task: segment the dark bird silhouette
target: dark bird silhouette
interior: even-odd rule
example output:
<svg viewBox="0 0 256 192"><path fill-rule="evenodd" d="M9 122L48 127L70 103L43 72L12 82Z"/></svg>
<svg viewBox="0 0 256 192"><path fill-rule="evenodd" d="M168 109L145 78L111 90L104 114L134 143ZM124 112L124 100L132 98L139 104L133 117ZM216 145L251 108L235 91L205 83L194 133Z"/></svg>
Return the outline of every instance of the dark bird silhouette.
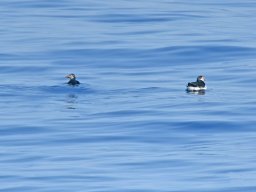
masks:
<svg viewBox="0 0 256 192"><path fill-rule="evenodd" d="M69 82L66 84L73 85L79 85L80 83L80 82L76 80L76 78L75 74L70 74L64 77L69 78Z"/></svg>

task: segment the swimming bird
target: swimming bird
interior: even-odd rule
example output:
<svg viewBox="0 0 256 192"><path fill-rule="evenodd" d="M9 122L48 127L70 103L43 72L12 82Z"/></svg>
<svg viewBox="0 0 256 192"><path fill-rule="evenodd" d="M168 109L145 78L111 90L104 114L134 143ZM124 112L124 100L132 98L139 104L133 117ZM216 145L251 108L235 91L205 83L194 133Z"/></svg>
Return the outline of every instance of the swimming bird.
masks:
<svg viewBox="0 0 256 192"><path fill-rule="evenodd" d="M187 91L202 91L207 89L205 82L205 77L201 75L197 77L197 81L195 82L189 82L187 85Z"/></svg>
<svg viewBox="0 0 256 192"><path fill-rule="evenodd" d="M76 80L76 78L75 74L70 74L66 76L65 77L70 79L68 83L66 84L73 85L79 85L80 83L80 82Z"/></svg>

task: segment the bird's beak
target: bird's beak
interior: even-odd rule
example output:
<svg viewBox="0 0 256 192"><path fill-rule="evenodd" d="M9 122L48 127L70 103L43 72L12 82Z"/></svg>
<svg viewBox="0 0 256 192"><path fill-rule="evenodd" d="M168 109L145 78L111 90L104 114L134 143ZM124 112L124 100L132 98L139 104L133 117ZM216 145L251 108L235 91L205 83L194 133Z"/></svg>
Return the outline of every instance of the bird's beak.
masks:
<svg viewBox="0 0 256 192"><path fill-rule="evenodd" d="M70 76L68 75L66 75L65 78L70 78Z"/></svg>

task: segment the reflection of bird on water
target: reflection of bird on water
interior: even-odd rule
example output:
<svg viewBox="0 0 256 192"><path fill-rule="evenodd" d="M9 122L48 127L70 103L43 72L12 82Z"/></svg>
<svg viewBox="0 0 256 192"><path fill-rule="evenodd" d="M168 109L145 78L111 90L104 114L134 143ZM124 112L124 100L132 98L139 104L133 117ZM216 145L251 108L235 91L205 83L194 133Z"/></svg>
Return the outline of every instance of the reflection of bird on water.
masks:
<svg viewBox="0 0 256 192"><path fill-rule="evenodd" d="M188 94L201 95L205 95L205 90L201 90L197 91L187 91Z"/></svg>
<svg viewBox="0 0 256 192"><path fill-rule="evenodd" d="M65 108L70 109L76 109L75 103L76 104L77 103L77 99L78 99L77 95L73 94L68 94L67 97L66 104L67 102L67 107Z"/></svg>
<svg viewBox="0 0 256 192"><path fill-rule="evenodd" d="M66 76L65 77L70 79L68 83L67 84L75 86L73 85L79 85L80 83L80 82L76 80L76 78L75 74L70 74Z"/></svg>
<svg viewBox="0 0 256 192"><path fill-rule="evenodd" d="M195 82L189 82L187 85L187 91L203 91L207 89L205 82L205 77L201 75L197 77L197 81Z"/></svg>

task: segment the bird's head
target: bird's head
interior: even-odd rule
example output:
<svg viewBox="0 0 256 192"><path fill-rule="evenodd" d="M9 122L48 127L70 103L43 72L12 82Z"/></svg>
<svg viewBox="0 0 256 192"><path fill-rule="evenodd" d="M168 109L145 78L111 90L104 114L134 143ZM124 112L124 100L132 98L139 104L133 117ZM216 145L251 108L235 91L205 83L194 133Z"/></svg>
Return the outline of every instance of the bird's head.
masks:
<svg viewBox="0 0 256 192"><path fill-rule="evenodd" d="M197 77L197 81L205 81L205 77L201 75Z"/></svg>
<svg viewBox="0 0 256 192"><path fill-rule="evenodd" d="M75 74L71 73L73 74L66 75L65 77L71 79L69 80L75 79L76 79L76 78Z"/></svg>

